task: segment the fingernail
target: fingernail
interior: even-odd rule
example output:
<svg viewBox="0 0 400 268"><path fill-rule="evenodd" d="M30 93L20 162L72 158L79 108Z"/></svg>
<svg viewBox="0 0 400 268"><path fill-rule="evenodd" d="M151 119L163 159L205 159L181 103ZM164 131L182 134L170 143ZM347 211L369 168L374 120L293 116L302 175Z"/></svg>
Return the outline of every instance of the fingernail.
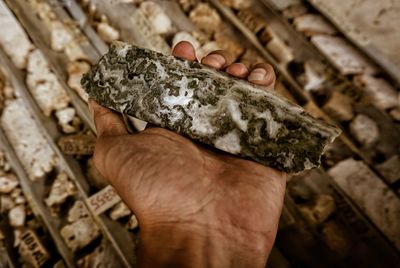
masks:
<svg viewBox="0 0 400 268"><path fill-rule="evenodd" d="M255 68L250 74L248 78L249 81L263 81L266 77L266 70L262 68Z"/></svg>
<svg viewBox="0 0 400 268"><path fill-rule="evenodd" d="M203 58L202 63L216 68L222 68L226 63L225 57L219 54L210 54Z"/></svg>

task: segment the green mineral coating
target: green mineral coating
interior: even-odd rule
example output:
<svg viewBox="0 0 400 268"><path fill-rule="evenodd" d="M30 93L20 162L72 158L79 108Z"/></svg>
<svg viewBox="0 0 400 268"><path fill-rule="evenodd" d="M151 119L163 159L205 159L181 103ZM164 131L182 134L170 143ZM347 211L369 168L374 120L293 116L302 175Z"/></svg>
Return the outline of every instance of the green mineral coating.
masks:
<svg viewBox="0 0 400 268"><path fill-rule="evenodd" d="M198 63L180 59L120 42L114 42L107 53L99 61L82 79L82 85L90 96L100 104L116 111L130 115L167 129L177 132L190 138L213 146L224 151L250 159L285 172L297 172L318 166L325 146L340 134L340 130L308 115L301 107L291 103L274 92L209 68Z"/></svg>

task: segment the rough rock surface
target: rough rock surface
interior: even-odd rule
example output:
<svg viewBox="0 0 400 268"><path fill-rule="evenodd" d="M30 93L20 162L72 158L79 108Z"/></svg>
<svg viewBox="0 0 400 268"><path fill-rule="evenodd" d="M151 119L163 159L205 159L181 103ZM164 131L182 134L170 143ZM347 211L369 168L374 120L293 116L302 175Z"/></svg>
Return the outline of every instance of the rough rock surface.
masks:
<svg viewBox="0 0 400 268"><path fill-rule="evenodd" d="M53 169L56 163L56 156L41 131L41 130L30 113L25 107L25 105L22 100L18 99L9 103L5 108L1 117L1 124L6 134L16 153L28 174L29 178L32 180L37 180L42 178Z"/></svg>
<svg viewBox="0 0 400 268"><path fill-rule="evenodd" d="M396 181L400 180L400 158L398 155L394 155L390 158L376 167L380 174L381 173L386 181L391 184L396 182Z"/></svg>
<svg viewBox="0 0 400 268"><path fill-rule="evenodd" d="M326 20L321 16L320 15L312 14L305 14L305 15L298 17L294 19L294 25L297 31L303 32L305 35L310 36L318 34L322 34L333 35L337 33L336 29Z"/></svg>
<svg viewBox="0 0 400 268"><path fill-rule="evenodd" d="M398 228L400 216L400 200L390 188L383 183L377 175L370 170L368 166L361 161L357 161L350 158L340 162L328 171L329 174L334 180L354 201L367 215L371 220L395 245L400 250L400 228Z"/></svg>
<svg viewBox="0 0 400 268"><path fill-rule="evenodd" d="M263 164L288 172L296 172L318 166L324 147L341 133L338 129L308 115L303 109L272 92L242 80L236 79L195 62L191 62L164 55L120 42L115 42L108 53L82 78L82 85L93 99L107 107L172 130L230 153L250 158Z"/></svg>
<svg viewBox="0 0 400 268"><path fill-rule="evenodd" d="M370 146L376 142L378 140L379 136L379 129L376 122L366 115L360 114L354 118L350 124L350 131L357 141L364 146Z"/></svg>
<svg viewBox="0 0 400 268"><path fill-rule="evenodd" d="M87 217L85 218L81 218L74 222L63 227L60 232L61 235L64 239L68 247L73 251L78 250L86 246L96 238L100 235L100 231L92 218Z"/></svg>
<svg viewBox="0 0 400 268"><path fill-rule="evenodd" d="M62 173L58 174L51 188L49 195L45 200L46 205L50 207L55 207L60 205L64 203L69 196L73 196L76 192L76 190L75 186L73 182L69 180L68 176L66 173L62 172Z"/></svg>

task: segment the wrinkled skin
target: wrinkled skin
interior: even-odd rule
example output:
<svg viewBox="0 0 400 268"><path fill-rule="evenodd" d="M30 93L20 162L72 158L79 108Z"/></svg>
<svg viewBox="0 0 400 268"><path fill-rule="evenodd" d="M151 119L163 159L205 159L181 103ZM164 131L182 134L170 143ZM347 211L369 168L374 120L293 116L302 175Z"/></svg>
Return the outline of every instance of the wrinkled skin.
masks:
<svg viewBox="0 0 400 268"><path fill-rule="evenodd" d="M138 259L140 267L264 267L275 238L284 196L286 175L274 169L203 146L173 132L164 129L151 127L142 132L131 135L127 133L124 123L120 116L90 100L89 104L96 126L98 136L94 157L95 165L114 187L139 220L141 234ZM202 63L259 85L270 86L275 83L275 73L269 64L258 64L249 71L242 63L231 63L228 54L223 51L215 51L202 59ZM196 59L193 47L188 42L180 42L173 50L173 55L190 60Z"/></svg>

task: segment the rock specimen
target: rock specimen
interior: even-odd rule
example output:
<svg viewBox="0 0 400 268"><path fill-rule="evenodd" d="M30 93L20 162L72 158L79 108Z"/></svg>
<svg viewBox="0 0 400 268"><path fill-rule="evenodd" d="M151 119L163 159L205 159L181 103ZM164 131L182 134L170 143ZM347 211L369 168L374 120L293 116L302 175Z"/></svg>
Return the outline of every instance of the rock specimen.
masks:
<svg viewBox="0 0 400 268"><path fill-rule="evenodd" d="M322 34L333 35L337 33L336 29L326 20L321 16L320 15L312 14L305 14L305 15L298 17L294 19L294 25L297 31L303 32L306 36L310 36L318 34Z"/></svg>
<svg viewBox="0 0 400 268"><path fill-rule="evenodd" d="M400 217L400 200L390 188L365 164L361 161L357 161L350 158L340 162L328 171L329 174L334 180L344 191L365 213L371 220L394 244L400 250L400 229L398 225Z"/></svg>
<svg viewBox="0 0 400 268"><path fill-rule="evenodd" d="M331 96L327 103L323 106L323 110L325 111L334 118L339 121L347 121L351 120L354 116L354 114L352 102L350 98L340 92L334 91Z"/></svg>
<svg viewBox="0 0 400 268"><path fill-rule="evenodd" d="M56 155L51 148L37 123L25 106L22 100L18 99L10 102L5 108L1 117L1 125L5 132L17 155L25 169L30 179L36 181L42 178L53 169L57 161Z"/></svg>
<svg viewBox="0 0 400 268"><path fill-rule="evenodd" d="M359 143L364 146L370 146L376 142L378 140L379 136L379 129L377 123L369 117L365 115L361 114L359 114L354 118L350 124L350 132Z"/></svg>
<svg viewBox="0 0 400 268"><path fill-rule="evenodd" d="M270 91L242 80L236 79L195 62L191 62L164 55L120 42L114 42L108 53L82 78L82 85L93 99L103 105L119 112L125 113L154 124L172 130L230 153L250 158L263 164L288 172L295 172L319 166L321 154L325 146L340 134L339 130L313 118L300 107L289 102L285 99Z"/></svg>
<svg viewBox="0 0 400 268"><path fill-rule="evenodd" d="M74 184L70 179L69 181L68 175L63 172L58 174L51 187L51 188L50 192L48 196L45 200L46 205L52 208L53 212L58 212L58 207L64 203L67 199L68 197L73 196L76 192L76 188Z"/></svg>
<svg viewBox="0 0 400 268"><path fill-rule="evenodd" d="M60 231L61 236L64 238L65 242L70 249L74 252L86 246L100 235L100 231L93 219L89 217L85 217L87 218L82 218L70 224L65 225Z"/></svg>

